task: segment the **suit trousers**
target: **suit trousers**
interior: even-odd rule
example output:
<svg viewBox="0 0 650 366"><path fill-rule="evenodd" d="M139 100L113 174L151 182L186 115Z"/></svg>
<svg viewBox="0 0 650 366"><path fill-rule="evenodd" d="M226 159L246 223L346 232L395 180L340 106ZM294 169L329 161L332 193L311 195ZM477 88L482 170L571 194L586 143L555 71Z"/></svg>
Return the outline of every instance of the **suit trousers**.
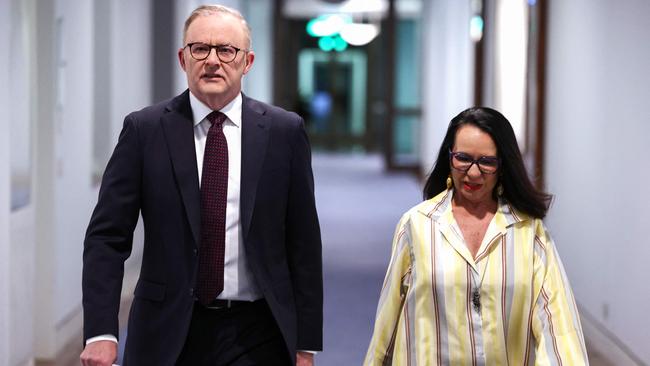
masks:
<svg viewBox="0 0 650 366"><path fill-rule="evenodd" d="M185 344L176 365L181 366L253 366L257 365L272 366L291 366L291 359L281 333L266 302L262 299L248 304L240 305L232 308L214 309L207 308L196 302L194 306L190 327Z"/></svg>

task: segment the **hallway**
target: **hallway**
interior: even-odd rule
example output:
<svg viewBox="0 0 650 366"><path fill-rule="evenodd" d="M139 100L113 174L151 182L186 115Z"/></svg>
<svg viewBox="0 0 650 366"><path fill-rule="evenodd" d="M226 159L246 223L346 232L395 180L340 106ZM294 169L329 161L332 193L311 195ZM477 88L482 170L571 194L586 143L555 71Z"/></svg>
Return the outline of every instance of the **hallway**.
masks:
<svg viewBox="0 0 650 366"><path fill-rule="evenodd" d="M242 13L252 31L255 62L240 84L248 97L301 113L312 144L316 194L323 237L325 304L324 351L317 355L317 366L359 365L368 346L380 289L389 257L392 234L401 214L421 201L421 182L402 168L425 172L432 164L450 119L469 106L480 105L500 110L514 126L524 159L533 165L530 174L556 197L545 221L555 240L579 307L591 365L650 365L650 318L642 304L650 303L649 228L650 169L639 169L641 158L649 155L650 117L645 106L649 97L650 27L645 26L650 9L649 0L594 1L422 0L219 0ZM101 177L128 114L181 93L189 83L177 60L186 18L201 2L194 0L140 1L0 0L0 38L6 46L0 54L0 109L6 112L0 123L0 366L78 366L83 337L82 274L83 241L98 194ZM131 258L126 262L120 321L122 333L143 255L142 225L137 226ZM320 45L343 42L343 26L366 25L372 36L339 52ZM329 14L345 15L339 29L315 38L306 27L320 22ZM356 151L348 156L325 151ZM359 151L374 151L377 155L362 155Z"/></svg>
<svg viewBox="0 0 650 366"><path fill-rule="evenodd" d="M317 204L322 232L325 300L324 307L324 350L316 359L318 365L361 365L370 339L379 293L390 254L390 248L393 232L402 213L422 200L419 184L413 176L403 173L388 174L384 172L381 156L317 155L313 157Z"/></svg>

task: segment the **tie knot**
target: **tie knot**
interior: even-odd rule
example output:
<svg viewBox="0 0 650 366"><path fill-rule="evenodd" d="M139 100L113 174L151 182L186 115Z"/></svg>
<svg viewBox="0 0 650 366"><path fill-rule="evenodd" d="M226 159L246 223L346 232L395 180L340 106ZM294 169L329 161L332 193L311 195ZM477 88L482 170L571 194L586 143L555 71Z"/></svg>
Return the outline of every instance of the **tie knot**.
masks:
<svg viewBox="0 0 650 366"><path fill-rule="evenodd" d="M211 122L213 126L221 126L226 119L226 115L219 111L212 111L206 118Z"/></svg>

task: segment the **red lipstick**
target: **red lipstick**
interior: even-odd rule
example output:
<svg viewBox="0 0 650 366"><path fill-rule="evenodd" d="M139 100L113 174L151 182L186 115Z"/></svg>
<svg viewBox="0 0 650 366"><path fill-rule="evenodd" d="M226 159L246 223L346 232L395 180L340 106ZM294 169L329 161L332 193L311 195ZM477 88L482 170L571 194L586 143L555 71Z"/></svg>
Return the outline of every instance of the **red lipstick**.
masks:
<svg viewBox="0 0 650 366"><path fill-rule="evenodd" d="M475 191L479 190L482 186L482 184L476 184L464 182L463 187L465 190L470 191Z"/></svg>

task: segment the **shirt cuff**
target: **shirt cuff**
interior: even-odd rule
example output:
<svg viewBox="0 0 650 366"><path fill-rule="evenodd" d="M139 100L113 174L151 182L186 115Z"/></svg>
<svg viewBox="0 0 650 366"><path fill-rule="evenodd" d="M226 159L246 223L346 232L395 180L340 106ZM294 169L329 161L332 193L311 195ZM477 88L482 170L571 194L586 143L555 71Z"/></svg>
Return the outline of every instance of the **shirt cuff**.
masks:
<svg viewBox="0 0 650 366"><path fill-rule="evenodd" d="M112 335L108 334L104 334L87 339L85 344L88 345L88 344L100 341L111 341L115 343L119 343L116 337Z"/></svg>
<svg viewBox="0 0 650 366"><path fill-rule="evenodd" d="M297 352L304 352L309 353L315 355L319 352L315 351L305 350L297 350Z"/></svg>

